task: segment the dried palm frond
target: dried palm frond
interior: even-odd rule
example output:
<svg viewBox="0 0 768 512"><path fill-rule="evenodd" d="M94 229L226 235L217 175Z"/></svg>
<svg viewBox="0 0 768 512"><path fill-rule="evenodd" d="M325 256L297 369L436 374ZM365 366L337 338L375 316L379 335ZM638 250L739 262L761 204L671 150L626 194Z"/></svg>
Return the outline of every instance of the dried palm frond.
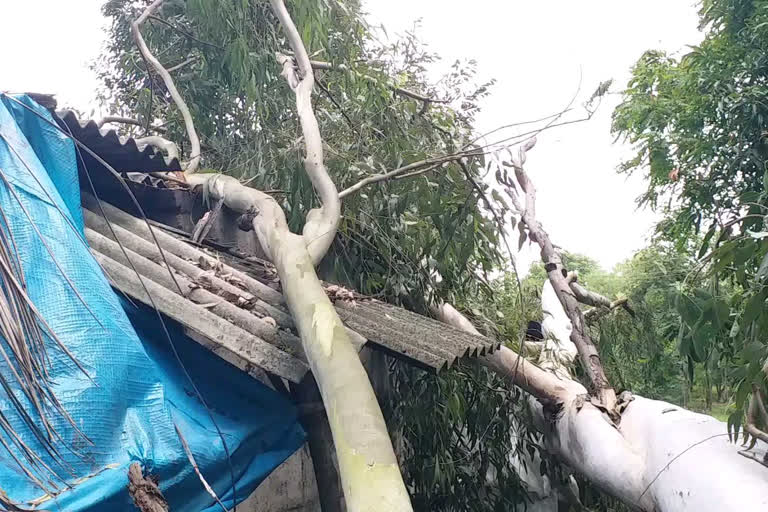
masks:
<svg viewBox="0 0 768 512"><path fill-rule="evenodd" d="M24 441L30 437L17 432L19 421L0 410L0 443L30 482L45 492L51 492L67 485L62 474L74 472L60 452L63 447L78 456L74 449L59 433L54 426L62 418L70 425L76 436L89 442L57 398L52 388L53 383L50 375L51 363L48 350L52 348L64 354L81 370L86 371L52 330L28 294L21 258L6 212L0 204L0 385L17 416L36 441L33 446ZM53 259L53 254L1 168L0 179L20 205L29 223ZM61 266L54 260L54 264L63 273ZM45 463L45 456L52 463ZM74 286L68 278L69 285Z"/></svg>

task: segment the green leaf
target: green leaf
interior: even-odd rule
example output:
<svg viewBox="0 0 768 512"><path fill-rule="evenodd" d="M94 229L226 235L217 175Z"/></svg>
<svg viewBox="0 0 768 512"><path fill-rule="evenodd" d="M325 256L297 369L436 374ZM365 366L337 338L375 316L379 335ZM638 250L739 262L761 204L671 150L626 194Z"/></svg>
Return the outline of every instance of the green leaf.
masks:
<svg viewBox="0 0 768 512"><path fill-rule="evenodd" d="M732 338L734 338L739 334L740 330L740 326L738 321L734 321L734 322L730 330L729 335Z"/></svg>
<svg viewBox="0 0 768 512"><path fill-rule="evenodd" d="M690 296L683 292L680 292L677 296L677 309L684 323L691 327L698 321L701 316L702 311Z"/></svg>
<svg viewBox="0 0 768 512"><path fill-rule="evenodd" d="M757 282L764 282L768 276L768 253L767 253L763 258L756 275Z"/></svg>
<svg viewBox="0 0 768 512"><path fill-rule="evenodd" d="M518 244L518 250L522 249L523 246L527 239L527 234L523 223L522 222L518 224L519 237Z"/></svg>
<svg viewBox="0 0 768 512"><path fill-rule="evenodd" d="M715 299L714 303L713 312L713 324L719 329L723 329L727 324L730 319L730 308L728 304L721 299Z"/></svg>
<svg viewBox="0 0 768 512"><path fill-rule="evenodd" d="M700 322L697 327L693 330L692 335L695 358L696 362L704 362L706 359L708 350L715 338L715 332L710 323L706 322Z"/></svg>
<svg viewBox="0 0 768 512"><path fill-rule="evenodd" d="M765 352L766 346L762 343L757 341L753 341L748 344L742 349L741 354L742 358L747 361L754 361L762 358Z"/></svg>
<svg viewBox="0 0 768 512"><path fill-rule="evenodd" d="M727 428L730 442L738 442L739 432L743 415L741 409L737 411L733 412L728 416L727 423Z"/></svg>
<svg viewBox="0 0 768 512"><path fill-rule="evenodd" d="M688 356L687 360L687 364L688 376L690 383L694 382L695 371L694 370L694 362L692 358Z"/></svg>
<svg viewBox="0 0 768 512"><path fill-rule="evenodd" d="M758 293L749 299L745 307L742 319L742 324L746 326L752 323L761 313L765 308L766 291L763 290Z"/></svg>
<svg viewBox="0 0 768 512"><path fill-rule="evenodd" d="M714 225L707 233L704 238L701 246L698 253L697 258L701 259L707 251L709 247L709 244L716 231L716 227Z"/></svg>

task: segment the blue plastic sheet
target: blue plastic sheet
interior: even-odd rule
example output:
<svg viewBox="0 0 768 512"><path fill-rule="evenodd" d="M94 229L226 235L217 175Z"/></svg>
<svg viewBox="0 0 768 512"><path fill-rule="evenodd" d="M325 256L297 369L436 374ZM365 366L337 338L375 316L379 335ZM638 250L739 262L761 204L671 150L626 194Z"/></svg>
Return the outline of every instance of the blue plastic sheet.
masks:
<svg viewBox="0 0 768 512"><path fill-rule="evenodd" d="M61 452L75 472L63 475L72 486L40 505L43 509L73 511L134 510L127 492L127 467L136 460L158 477L173 512L218 509L195 475L176 433L174 423L180 428L204 476L227 506L233 506L229 468L222 443L206 411L176 361L154 311L134 305L115 294L83 241L75 146L67 137L26 109L4 96L0 104L0 170L15 192L15 197L0 179L0 201L17 244L31 298L54 331L90 374L87 378L62 352L50 349L55 394L93 444L85 443L61 417L53 420L57 430L80 454ZM236 477L238 502L243 499L276 467L305 441L293 404L185 337L178 325L166 320L180 357L207 402L226 439ZM4 449L0 446L0 487L12 500L24 504L45 494L22 476ZM26 443L40 454L45 453L0 391L0 408ZM17 98L50 120L48 112L24 95ZM64 271L73 285L68 284L60 270ZM43 236L52 255L40 241ZM0 372L9 370L0 363Z"/></svg>

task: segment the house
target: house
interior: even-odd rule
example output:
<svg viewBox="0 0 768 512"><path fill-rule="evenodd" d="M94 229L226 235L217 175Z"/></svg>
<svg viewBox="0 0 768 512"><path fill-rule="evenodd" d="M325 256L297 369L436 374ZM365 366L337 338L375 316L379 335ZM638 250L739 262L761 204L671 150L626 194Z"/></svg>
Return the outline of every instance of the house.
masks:
<svg viewBox="0 0 768 512"><path fill-rule="evenodd" d="M319 510L319 500L338 503L341 492L336 472L330 431L302 346L280 292L279 280L270 264L264 260L253 235L239 229L236 215L223 209L214 215L206 214L202 194L175 180L162 179L163 174L181 170L177 160L165 157L136 139L120 137L114 130L100 129L94 121L81 122L72 112L55 112L55 105L45 96L18 98L2 97L8 113L0 135L12 130L20 136L6 138L7 157L20 167L9 139L23 146L26 142L38 160L26 170L49 174L41 187L61 198L60 212L68 208L70 224L81 229L90 254L120 298L137 335L135 351L146 353L143 362L150 365L162 329L176 354L175 342L194 354L185 364L158 366L158 390L181 386L190 400L172 411L173 421L186 416L196 419L185 424L194 432L193 422L211 424L200 416L206 414L243 432L232 455L224 445L207 452L200 444L224 437L204 433L196 445L173 450L175 440L151 440L168 451L158 475L171 504L186 490L212 507L212 498L203 492L197 475L185 464L186 472L166 469L195 459L214 489L224 490L221 500L231 502L230 475L241 475L242 489L258 488L242 508L263 511ZM325 289L349 331L375 385L386 372L383 356L400 358L429 372L446 371L463 358L481 356L499 348L497 343L330 284ZM204 373L215 359L219 370L252 381L264 403L255 405L273 404L275 413L256 426L227 408L225 392L209 405L187 374L195 373L210 393L217 385ZM157 450L131 457L152 467ZM116 453L126 447L107 435ZM262 444L259 429L268 432L269 446ZM66 172L49 168L64 162L70 167ZM76 174L76 183L61 179L67 172ZM117 379L110 382L117 394L124 382ZM71 509L85 510L98 504L97 500ZM78 459L73 463L81 480L84 472ZM78 259L86 261L85 247L78 248ZM115 411L122 417L135 403ZM126 495L115 489L114 504ZM90 365L99 375L99 360L92 360ZM137 420L145 431L150 422L145 418ZM4 183L9 190L16 185L12 178ZM69 489L63 489L57 499L66 499ZM298 421L309 440L305 446ZM107 481L110 468L97 477ZM71 229L61 225L56 237ZM68 402L86 408L96 404ZM73 291L80 281L72 277ZM77 195L82 205L71 204ZM110 478L112 487L121 478ZM58 153L48 151L55 143ZM112 401L107 407L122 407ZM162 411L156 399L152 406ZM236 468L226 468L229 459Z"/></svg>

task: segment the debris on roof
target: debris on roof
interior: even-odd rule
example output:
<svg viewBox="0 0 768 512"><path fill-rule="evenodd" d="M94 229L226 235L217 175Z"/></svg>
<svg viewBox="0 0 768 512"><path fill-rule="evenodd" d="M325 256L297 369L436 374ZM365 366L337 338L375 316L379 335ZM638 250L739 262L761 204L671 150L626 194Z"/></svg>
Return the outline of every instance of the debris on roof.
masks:
<svg viewBox="0 0 768 512"><path fill-rule="evenodd" d="M183 324L191 337L245 371L258 367L293 382L299 382L308 368L301 344L279 291L274 289L274 275L269 272L245 272L223 262L237 260L233 256L199 248L162 229L154 228L154 239L145 222L102 201L101 209L112 224L112 230L100 215L95 199L83 193L84 213L89 244L115 286L136 300L149 304L149 300L113 237L119 239L137 272L144 278L160 311ZM460 358L481 356L495 351L500 344L481 337L474 336L437 321L379 301L360 297L353 293L340 293L338 286L330 285L329 293L342 320L352 332L352 337L359 350L367 341L375 348L428 370L437 371L453 366ZM156 248L155 237L164 254Z"/></svg>
<svg viewBox="0 0 768 512"><path fill-rule="evenodd" d="M172 224L151 234L122 188L99 161L83 153L81 174L87 172L102 199L115 205L103 203L101 208L86 191L83 196L90 243L100 261L114 270L110 277L117 288L140 302L148 302L148 297L138 284L122 254L115 252L112 232L100 217L102 207L118 233L120 241L138 262L137 270L161 296L156 301L162 312L184 324L190 336L245 371L251 372L257 367L294 382L301 379L308 367L290 315L283 303L282 295L273 288L279 285L269 263L260 262L259 269L254 268L252 254L259 254L259 248L243 247L243 234L252 242L255 237L218 225L207 239L224 252L194 246L186 234L193 231L199 200L191 190L159 188L147 172L180 170L179 161L166 159L152 147L139 148L134 139L121 137L113 130L100 129L94 121L81 122L72 111L58 112L62 124L69 129L74 137L96 153L118 172L130 179L129 185L155 227ZM359 350L366 341L373 347L428 370L437 371L451 367L461 358L482 356L497 350L499 343L465 333L432 319L353 293L348 296L339 292L339 286L331 285L328 291L342 320L354 334L353 339ZM178 295L177 282L184 282L182 305L162 290ZM184 309L195 312L195 327L179 316ZM155 246L156 237L174 274L173 279ZM224 213L217 224L235 224ZM240 276L222 283L220 276ZM197 324L206 318L209 329ZM269 334L270 323L279 334Z"/></svg>

